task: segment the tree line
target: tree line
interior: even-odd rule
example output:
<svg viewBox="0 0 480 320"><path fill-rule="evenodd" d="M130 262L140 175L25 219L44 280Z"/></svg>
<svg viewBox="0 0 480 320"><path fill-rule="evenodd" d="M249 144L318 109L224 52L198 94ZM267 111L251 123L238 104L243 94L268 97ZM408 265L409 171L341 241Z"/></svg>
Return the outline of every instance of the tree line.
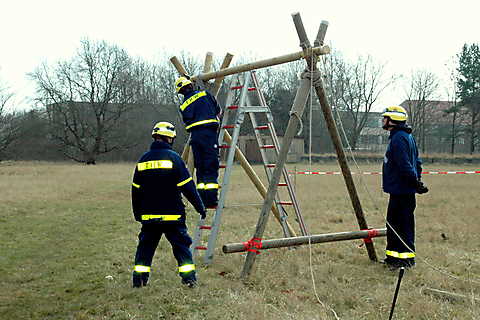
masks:
<svg viewBox="0 0 480 320"><path fill-rule="evenodd" d="M0 159L72 160L92 164L99 160L136 160L148 146L151 128L156 121L166 120L174 122L178 126L179 136L175 145L179 151L187 138L177 110L180 99L176 96L173 86L177 73L165 55L161 62L156 64L130 55L125 49L105 41L95 41L83 39L74 55L70 58L51 64L43 63L27 75L35 85L34 106L27 111L17 111L13 102L15 93L11 91L5 81L0 82ZM431 103L440 97L440 82L435 74L427 70L416 70L402 80L399 76L385 74L385 65L377 62L370 56L360 56L353 60L348 60L338 51L322 57L320 65L327 94L338 120L342 122L345 133L344 142L353 149L357 147L360 134L367 124L373 107L387 88L401 80L405 83L404 94L414 133L423 152L427 151L428 136L432 134L440 115L448 118L449 123L444 135L451 145L450 153L455 153L455 142L459 137L468 138L470 154L476 152L479 144L480 124L480 52L478 44L465 44L451 65L451 88L448 92L449 107L440 111ZM263 70L257 74L268 104L272 107L276 128L281 136L289 118L289 112L298 84L298 74L303 68L303 60ZM191 75L199 74L203 68L201 60L186 52L180 52L177 56ZM317 114L305 112L303 124L315 122L313 135L329 140L323 121ZM231 76L220 91L219 102L224 101ZM241 57L236 64L254 60L254 57ZM305 138L312 134L305 125L301 135ZM214 60L214 70L220 66L220 60ZM331 146L326 145L321 151L331 152ZM251 129L246 128L243 133L250 133Z"/></svg>

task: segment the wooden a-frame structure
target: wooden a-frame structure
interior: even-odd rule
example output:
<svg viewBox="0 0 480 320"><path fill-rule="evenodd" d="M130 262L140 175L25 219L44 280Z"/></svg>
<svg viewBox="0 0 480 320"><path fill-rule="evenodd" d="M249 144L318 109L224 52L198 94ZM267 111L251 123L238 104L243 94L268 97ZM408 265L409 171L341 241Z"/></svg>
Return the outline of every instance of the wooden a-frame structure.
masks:
<svg viewBox="0 0 480 320"><path fill-rule="evenodd" d="M244 280L248 278L252 271L258 251L257 249L262 247L262 238L267 224L281 174L286 161L288 151L294 136L298 129L310 90L312 85L318 98L337 157L357 220L361 231L344 234L340 237L334 236L322 237L317 241L313 241L315 236L297 237L304 238L291 241L279 241L269 247L277 247L307 243L327 242L329 238L334 241L363 238L370 260L377 261L377 256L371 238L385 235L385 229L369 231L368 227L341 141L323 85L320 72L317 67L319 56L330 52L329 47L323 44L328 25L326 21L321 22L313 48L306 34L299 12L291 15L300 41L302 51L286 55L228 68L233 56L227 53L219 71L210 72L212 61L211 53L207 54L203 71L200 75L192 77L192 81L207 81L215 78L213 93L217 93L225 76L303 59L306 63L306 68L301 77L299 86L290 113L290 117L270 183L266 192L261 182L258 178L237 146L236 154L237 158L265 200L262 207L256 229L252 238L249 242L251 250L243 244L243 250L229 251L224 248L224 252L248 251L241 276ZM181 76L188 73L175 56L170 59ZM181 156L186 160L192 157L187 144Z"/></svg>

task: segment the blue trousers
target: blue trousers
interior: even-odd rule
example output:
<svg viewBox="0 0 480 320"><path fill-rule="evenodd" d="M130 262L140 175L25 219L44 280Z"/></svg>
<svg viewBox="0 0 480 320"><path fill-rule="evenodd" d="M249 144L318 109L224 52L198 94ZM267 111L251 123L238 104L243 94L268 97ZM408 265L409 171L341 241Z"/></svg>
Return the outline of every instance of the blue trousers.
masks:
<svg viewBox="0 0 480 320"><path fill-rule="evenodd" d="M195 269L191 253L189 248L192 243L191 239L187 232L187 228L184 223L181 224L155 223L143 224L140 232L138 236L139 240L135 257L135 266L133 274L133 285L136 287L147 284L154 255L159 242L164 233L170 243L179 268L179 274L182 278L182 282L185 283L196 281Z"/></svg>
<svg viewBox="0 0 480 320"><path fill-rule="evenodd" d="M194 165L196 170L197 186L198 191L206 207L216 207L218 200L218 180L219 160L217 128L215 126L207 127L200 127L192 129L191 134L191 145L194 157Z"/></svg>
<svg viewBox="0 0 480 320"><path fill-rule="evenodd" d="M387 235L386 258L387 262L413 265L415 258L415 222L414 211L416 207L416 201L415 194L391 194L388 205L387 214L387 219L389 226L387 223Z"/></svg>

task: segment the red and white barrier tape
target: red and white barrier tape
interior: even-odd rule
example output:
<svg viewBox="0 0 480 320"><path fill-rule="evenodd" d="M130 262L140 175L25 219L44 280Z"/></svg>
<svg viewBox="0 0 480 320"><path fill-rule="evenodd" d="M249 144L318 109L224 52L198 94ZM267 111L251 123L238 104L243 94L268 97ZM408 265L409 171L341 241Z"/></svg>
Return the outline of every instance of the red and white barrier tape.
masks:
<svg viewBox="0 0 480 320"><path fill-rule="evenodd" d="M422 175L429 174L433 175L454 174L480 174L480 170L476 170L478 171L424 171L423 170ZM319 171L300 171L296 172L290 171L291 174L317 175L339 175L342 173L338 171L327 171L323 172ZM359 174L366 175L380 175L383 173L381 172L362 172ZM353 174L357 174L359 173L353 172L351 173Z"/></svg>

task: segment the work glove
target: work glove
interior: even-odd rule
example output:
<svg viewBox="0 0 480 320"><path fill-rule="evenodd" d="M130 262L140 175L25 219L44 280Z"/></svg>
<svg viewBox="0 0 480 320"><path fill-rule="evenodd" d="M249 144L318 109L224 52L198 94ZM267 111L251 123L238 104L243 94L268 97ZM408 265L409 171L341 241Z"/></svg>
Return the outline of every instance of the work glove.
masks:
<svg viewBox="0 0 480 320"><path fill-rule="evenodd" d="M430 190L422 183L424 182L418 181L417 182L416 189L416 193L420 194L424 194L428 192Z"/></svg>
<svg viewBox="0 0 480 320"><path fill-rule="evenodd" d="M206 217L206 210L203 210L203 211L199 213L201 218L201 219L205 219Z"/></svg>

